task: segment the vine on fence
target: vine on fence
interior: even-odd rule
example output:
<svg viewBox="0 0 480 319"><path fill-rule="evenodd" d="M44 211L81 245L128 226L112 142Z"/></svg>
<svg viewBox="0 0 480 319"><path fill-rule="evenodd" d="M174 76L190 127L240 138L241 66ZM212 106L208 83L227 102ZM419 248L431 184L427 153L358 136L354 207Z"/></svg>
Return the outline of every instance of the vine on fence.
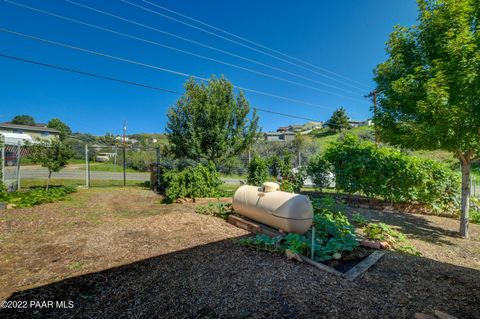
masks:
<svg viewBox="0 0 480 319"><path fill-rule="evenodd" d="M446 166L432 160L424 160L407 155L396 149L385 147L377 147L373 142L362 141L351 135L347 135L344 139L331 144L324 156L333 166L336 178L336 188L349 193L359 192L371 197L377 197L394 202L417 202L430 205L433 209L453 203L457 197L460 183L458 175Z"/></svg>

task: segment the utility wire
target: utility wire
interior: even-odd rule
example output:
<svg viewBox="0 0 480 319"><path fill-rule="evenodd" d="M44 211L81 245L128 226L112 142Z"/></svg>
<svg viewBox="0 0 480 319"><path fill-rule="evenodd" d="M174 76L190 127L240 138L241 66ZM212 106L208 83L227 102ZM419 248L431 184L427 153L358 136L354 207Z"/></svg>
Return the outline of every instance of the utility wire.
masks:
<svg viewBox="0 0 480 319"><path fill-rule="evenodd" d="M203 28L199 27L178 19L174 18L170 16L134 3L130 2L126 0L120 0L123 2L141 9L155 14L176 22L186 25L190 27L211 35L254 51L291 65L295 66L340 83L362 90L365 90L341 80L339 80L332 76L329 76L297 63L279 57L267 52L242 43L237 41L207 30ZM365 85L359 82L331 71L319 67L309 63L296 58L290 56L280 52L276 54L280 54L289 58L311 66L320 71L327 72L334 75L359 84L365 87ZM151 5L159 8L164 9L165 8L149 1L144 0L142 1ZM276 51L277 50L269 49L272 51Z"/></svg>
<svg viewBox="0 0 480 319"><path fill-rule="evenodd" d="M175 91L163 88L153 86L131 81L114 78L109 76L92 73L70 68L60 66L41 62L22 58L0 53L0 57L6 58L19 61L37 65L69 72L103 79L122 83L137 86L143 87L149 89L180 95L182 95L182 93Z"/></svg>
<svg viewBox="0 0 480 319"><path fill-rule="evenodd" d="M14 31L8 29L0 28L0 32L8 33L17 36L44 43L87 53L131 64L153 69L160 71L169 73L184 77L190 77L199 80L208 82L207 78L202 77L177 71L152 65L137 61L119 57L96 51L74 46L64 43L50 40ZM319 108L331 110L335 108L325 106L314 103L304 101L275 94L240 86L233 86L237 89L262 95L276 98L288 101L306 105Z"/></svg>
<svg viewBox="0 0 480 319"><path fill-rule="evenodd" d="M274 114L282 116L287 117L293 118L306 120L308 121L319 122L323 123L323 121L308 118L294 115L283 113L278 112L264 109L256 107L253 108L259 111Z"/></svg>
<svg viewBox="0 0 480 319"><path fill-rule="evenodd" d="M144 88L153 90L163 92L169 93L177 95L183 95L183 93L176 91L159 87L149 85L127 80L125 80L95 73L88 72L52 64L37 61L0 53L0 57L16 61L23 62L35 65L68 72L101 79L112 81ZM317 122L324 122L317 120L308 118L284 113L277 112L261 108L255 107L253 108L259 111L283 116L292 118L301 119Z"/></svg>
<svg viewBox="0 0 480 319"><path fill-rule="evenodd" d="M270 74L244 67L231 63L217 59L194 53L193 52L166 45L153 41L126 33L120 32L93 24L67 17L44 10L21 4L13 1L5 0L8 3L54 17L72 22L90 27L96 29L111 33L132 39L161 47L193 56L225 65L270 78L303 87L315 90L324 93L365 103L365 100L356 99L352 97L322 89L321 89L295 81L290 80ZM355 94L357 93L354 92L338 88L338 89Z"/></svg>
<svg viewBox="0 0 480 319"><path fill-rule="evenodd" d="M85 9L93 11L110 17L151 30L194 44L200 46L240 59L287 74L293 76L325 86L348 92L356 94L355 92L341 88L337 86L333 85L320 81L280 68L274 66L269 64L263 63L257 60L248 58L204 43L200 42L169 32L129 19L89 6L82 4L69 0L64 0L67 2L76 5ZM13 1L5 0L6 1L15 4ZM363 89L357 88L357 90L363 91Z"/></svg>

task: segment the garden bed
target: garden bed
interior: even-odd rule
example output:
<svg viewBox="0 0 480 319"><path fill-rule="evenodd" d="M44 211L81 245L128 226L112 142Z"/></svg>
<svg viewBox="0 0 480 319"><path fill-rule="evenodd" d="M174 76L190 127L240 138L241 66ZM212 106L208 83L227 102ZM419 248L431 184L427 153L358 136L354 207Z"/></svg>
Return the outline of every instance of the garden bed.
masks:
<svg viewBox="0 0 480 319"><path fill-rule="evenodd" d="M365 247L360 245L353 250L342 253L341 258L339 259L331 259L319 262L313 260L305 256L293 253L287 253L287 258L308 263L316 268L347 279L353 280L366 271L378 261L382 257L384 253L379 254L372 256L373 253L378 251L370 247ZM271 237L279 237L285 234L268 226L238 215L231 215L227 217L229 223L257 235L262 234Z"/></svg>
<svg viewBox="0 0 480 319"><path fill-rule="evenodd" d="M190 205L162 205L157 195L145 189L132 187L80 190L66 201L15 210L15 214L0 212L0 255L0 270L0 300L72 300L76 306L72 309L0 309L0 317L17 318L35 317L56 318L99 318L138 317L203 318L210 317L237 318L244 317L265 318L413 318L416 312L431 314L437 309L460 318L479 318L478 307L480 300L480 225L471 225L471 239L467 240L449 235L449 230L458 228L453 220L435 216L398 214L398 220L390 214L373 211L371 217L403 227L421 229L416 235L416 244L426 258L392 252L387 254L368 271L354 281L345 280L307 265L287 261L284 255L248 249L237 242L248 233L217 218L196 214ZM437 245L430 242L441 230L442 242Z"/></svg>

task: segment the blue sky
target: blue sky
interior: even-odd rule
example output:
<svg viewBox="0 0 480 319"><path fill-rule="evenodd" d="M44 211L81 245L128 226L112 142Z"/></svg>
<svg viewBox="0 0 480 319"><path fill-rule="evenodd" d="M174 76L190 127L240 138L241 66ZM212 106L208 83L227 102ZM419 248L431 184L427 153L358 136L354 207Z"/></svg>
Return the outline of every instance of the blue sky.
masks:
<svg viewBox="0 0 480 319"><path fill-rule="evenodd" d="M121 1L73 0L80 3L172 33L285 70L288 74L233 57L100 14L61 0L42 1L26 0L11 0L16 2L195 53L300 83L293 84L170 50L158 46L102 31L35 12L0 1L0 27L160 67L208 78L213 74L224 75L236 85L311 103L317 107L247 92L245 92L251 106L326 121L336 107L344 106L353 119L364 119L370 116L370 103L362 97L373 88L372 69L385 59L385 43L395 24L410 25L416 23L416 0L379 0L299 1L279 0L257 1L198 1L148 0L218 27L343 76L342 78L304 65L308 70L278 60L138 8ZM8 60L0 57L0 121L8 121L16 114L30 114L39 122L45 122L54 116L64 120L74 131L87 132L99 135L108 132L119 134L124 120L128 120L128 133L164 132L167 108L174 104L178 96ZM82 70L178 91L182 91L185 77L67 49L48 45L0 32L1 53ZM265 131L281 126L306 121L260 112L261 125ZM127 1L173 16L169 13L140 0ZM339 88L326 87L317 82L322 82ZM333 76L338 82L321 75Z"/></svg>

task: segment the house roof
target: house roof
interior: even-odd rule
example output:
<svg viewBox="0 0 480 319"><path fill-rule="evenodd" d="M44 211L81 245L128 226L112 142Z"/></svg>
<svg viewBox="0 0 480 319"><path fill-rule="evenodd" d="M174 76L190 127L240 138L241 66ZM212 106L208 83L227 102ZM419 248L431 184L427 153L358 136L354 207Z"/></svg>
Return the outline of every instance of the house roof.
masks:
<svg viewBox="0 0 480 319"><path fill-rule="evenodd" d="M281 132L266 132L265 135L270 136L279 136L285 134Z"/></svg>
<svg viewBox="0 0 480 319"><path fill-rule="evenodd" d="M60 131L51 128L34 126L22 125L13 124L9 123L0 123L0 129L4 128L11 129L17 129L30 131L41 132L60 133Z"/></svg>

